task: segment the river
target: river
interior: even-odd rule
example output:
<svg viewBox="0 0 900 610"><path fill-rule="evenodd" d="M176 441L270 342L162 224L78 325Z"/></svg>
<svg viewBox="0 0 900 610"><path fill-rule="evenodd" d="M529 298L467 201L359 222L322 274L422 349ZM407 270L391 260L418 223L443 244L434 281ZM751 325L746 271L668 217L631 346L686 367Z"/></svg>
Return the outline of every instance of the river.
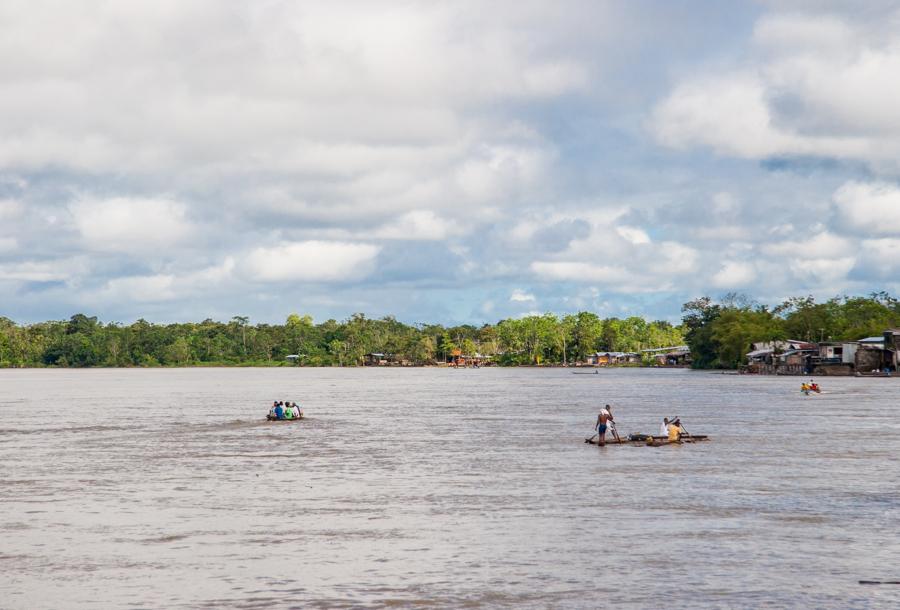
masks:
<svg viewBox="0 0 900 610"><path fill-rule="evenodd" d="M567 369L235 369L0 370L0 608L357 608L380 607L487 608L755 608L762 607L895 608L900 604L900 585L860 585L859 580L900 580L900 379L819 378L824 394L807 397L799 393L800 378L742 376L677 370L621 369L580 376ZM679 415L688 432L711 435L711 442L661 447L587 446L598 407L611 403L620 433L655 433L663 416ZM274 399L297 400L308 419L289 423L262 421Z"/></svg>

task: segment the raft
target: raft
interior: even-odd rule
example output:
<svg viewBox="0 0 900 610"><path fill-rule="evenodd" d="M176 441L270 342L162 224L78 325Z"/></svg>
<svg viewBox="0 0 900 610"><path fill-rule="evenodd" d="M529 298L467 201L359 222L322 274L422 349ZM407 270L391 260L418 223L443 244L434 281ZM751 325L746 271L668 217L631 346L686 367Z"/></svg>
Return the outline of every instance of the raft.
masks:
<svg viewBox="0 0 900 610"><path fill-rule="evenodd" d="M632 437L618 438L606 438L605 445L656 446L685 444L711 440L708 435L689 435L682 436L680 442L669 441L668 437L662 436L632 435ZM599 440L591 438L592 439L585 439L585 443L597 445Z"/></svg>

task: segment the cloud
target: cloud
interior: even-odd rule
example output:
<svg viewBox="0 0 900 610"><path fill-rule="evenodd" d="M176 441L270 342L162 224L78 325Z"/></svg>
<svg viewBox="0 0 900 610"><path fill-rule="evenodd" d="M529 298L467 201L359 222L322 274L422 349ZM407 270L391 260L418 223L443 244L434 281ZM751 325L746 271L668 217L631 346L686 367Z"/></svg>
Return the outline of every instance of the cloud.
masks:
<svg viewBox="0 0 900 610"><path fill-rule="evenodd" d="M858 293L897 286L893 239L900 237L896 200L900 175L900 111L897 107L900 52L896 3L869 3L864 11L832 0L703 7L703 20L684 8L575 0L565 8L542 2L389 3L378 2L220 4L212 1L84 4L8 0L0 4L0 274L8 315L65 317L75 310L128 318L185 319L248 314L259 320L283 320L290 302L325 320L362 310L373 315L407 315L410 321L476 322L518 314L530 303L563 311L584 307L612 316L631 311L677 320L680 304L692 296L735 288L778 301L785 295Z"/></svg>
<svg viewBox="0 0 900 610"><path fill-rule="evenodd" d="M87 271L87 262L81 258L74 259L60 259L43 261L25 260L12 263L0 264L0 280L23 282L35 282L39 283L50 282L65 282L74 280Z"/></svg>
<svg viewBox="0 0 900 610"><path fill-rule="evenodd" d="M443 240L455 235L460 235L463 231L457 222L443 219L430 210L419 210L406 213L395 220L372 230L368 236L372 238L383 239L418 240Z"/></svg>
<svg viewBox="0 0 900 610"><path fill-rule="evenodd" d="M620 226L616 228L616 232L623 238L635 245L645 244L649 244L651 240L645 231L639 228L624 226Z"/></svg>
<svg viewBox="0 0 900 610"><path fill-rule="evenodd" d="M896 283L900 269L900 239L892 238L864 239L861 244L861 249L855 265L849 275L852 280L867 282L875 281Z"/></svg>
<svg viewBox="0 0 900 610"><path fill-rule="evenodd" d="M157 198L116 197L108 199L81 199L69 205L74 224L88 248L97 251L128 252L141 252L170 246L186 238L190 233L191 227L186 218L186 205L173 200Z"/></svg>
<svg viewBox="0 0 900 610"><path fill-rule="evenodd" d="M833 199L839 217L846 227L864 234L877 235L900 235L900 189L895 185L881 182L875 183L864 183L850 180L835 192Z"/></svg>
<svg viewBox="0 0 900 610"><path fill-rule="evenodd" d="M843 257L837 258L797 259L788 261L789 268L796 279L805 284L836 285L844 281L856 262L856 257Z"/></svg>
<svg viewBox="0 0 900 610"><path fill-rule="evenodd" d="M103 291L103 298L122 299L130 301L145 302L165 301L174 299L179 296L174 289L176 277L167 273L158 275L116 278L109 281Z"/></svg>
<svg viewBox="0 0 900 610"><path fill-rule="evenodd" d="M509 301L518 303L525 302L535 302L536 300L535 296L520 289L515 289L510 296Z"/></svg>
<svg viewBox="0 0 900 610"><path fill-rule="evenodd" d="M15 219L20 218L24 211L24 205L19 201L11 199L0 199L0 222L10 222Z"/></svg>
<svg viewBox="0 0 900 610"><path fill-rule="evenodd" d="M850 239L825 231L807 238L803 235L795 236L780 241L776 243L763 246L762 250L767 254L777 257L804 258L810 259L821 258L833 258L851 254L856 250L855 245Z"/></svg>
<svg viewBox="0 0 900 610"><path fill-rule="evenodd" d="M228 257L219 264L207 267L173 270L149 275L133 275L116 277L109 280L98 290L87 293L83 300L92 305L111 300L121 302L154 303L219 293L221 289L233 279L233 272L236 266L234 258Z"/></svg>
<svg viewBox="0 0 900 610"><path fill-rule="evenodd" d="M292 281L305 282L333 282L355 280L367 276L375 267L375 259L381 249L376 245L359 243L313 241L285 243L270 247L263 247L252 250L239 267L249 281L271 282Z"/></svg>
<svg viewBox="0 0 900 610"><path fill-rule="evenodd" d="M713 275L712 280L713 285L719 288L727 289L747 287L757 279L757 273L752 263L745 261L725 261L720 270Z"/></svg>
<svg viewBox="0 0 900 610"><path fill-rule="evenodd" d="M896 172L900 167L896 160L900 147L900 106L892 102L900 96L900 81L892 76L900 71L900 37L896 33L872 36L877 26L855 22L849 16L826 13L778 12L761 17L754 31L753 44L746 57L704 70L680 81L656 107L647 126L659 142L674 148L708 147L720 154L751 159L763 159L775 156L811 156L863 161L877 171Z"/></svg>
<svg viewBox="0 0 900 610"><path fill-rule="evenodd" d="M536 261L531 264L531 269L538 275L547 279L568 281L610 283L614 284L628 282L630 279L626 270L610 266L593 264L585 262L561 261Z"/></svg>

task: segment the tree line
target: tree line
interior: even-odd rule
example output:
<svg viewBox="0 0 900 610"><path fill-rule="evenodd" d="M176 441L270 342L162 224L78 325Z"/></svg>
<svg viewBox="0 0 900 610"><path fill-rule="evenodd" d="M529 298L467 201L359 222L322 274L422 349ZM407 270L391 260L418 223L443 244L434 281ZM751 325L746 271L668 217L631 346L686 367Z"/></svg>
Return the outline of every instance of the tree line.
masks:
<svg viewBox="0 0 900 610"><path fill-rule="evenodd" d="M682 330L665 321L648 321L639 317L602 319L589 311L560 317L550 313L502 320L495 324L447 326L436 324L405 324L390 316L374 320L358 313L343 321L329 320L316 324L310 315L289 314L284 324L251 324L247 316L236 316L227 322L208 319L198 323L156 324L140 319L131 324L105 323L79 312L67 320L20 325L6 317L0 317L0 367L104 367L229 365L278 366L290 364L286 356L298 356L293 362L302 366L355 366L363 364L366 353L382 353L415 366L446 361L455 354L488 356L499 365L572 364L597 351L629 351L683 344Z"/></svg>
<svg viewBox="0 0 900 610"><path fill-rule="evenodd" d="M682 330L691 352L694 368L735 368L745 362L752 343L792 339L812 342L833 341L852 341L871 336L881 336L885 330L900 327L900 301L886 292L875 292L866 297L839 296L820 303L812 297L792 297L773 307L756 303L744 295L730 294L716 302L707 295L684 304Z"/></svg>

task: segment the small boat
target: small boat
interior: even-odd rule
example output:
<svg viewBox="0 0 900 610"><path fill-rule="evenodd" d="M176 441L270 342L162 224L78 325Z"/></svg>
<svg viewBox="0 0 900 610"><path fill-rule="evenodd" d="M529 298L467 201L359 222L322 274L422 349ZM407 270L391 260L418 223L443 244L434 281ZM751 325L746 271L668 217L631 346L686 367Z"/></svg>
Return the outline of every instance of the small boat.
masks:
<svg viewBox="0 0 900 610"><path fill-rule="evenodd" d="M279 419L272 415L267 415L266 418L267 421L286 422L298 421L306 418L302 413L299 418L283 419Z"/></svg>
<svg viewBox="0 0 900 610"><path fill-rule="evenodd" d="M657 446L692 443L710 440L708 435L683 435L680 441L670 441L666 436L653 436L636 434L623 438L609 438L605 440L605 445ZM593 438L585 439L585 443L597 445L598 441Z"/></svg>
<svg viewBox="0 0 900 610"><path fill-rule="evenodd" d="M855 374L856 377L891 377L891 372L877 371L865 372L857 371Z"/></svg>
<svg viewBox="0 0 900 610"><path fill-rule="evenodd" d="M594 374L598 374L600 373L596 370L592 371L594 372L580 371L572 371L572 374L589 375Z"/></svg>

